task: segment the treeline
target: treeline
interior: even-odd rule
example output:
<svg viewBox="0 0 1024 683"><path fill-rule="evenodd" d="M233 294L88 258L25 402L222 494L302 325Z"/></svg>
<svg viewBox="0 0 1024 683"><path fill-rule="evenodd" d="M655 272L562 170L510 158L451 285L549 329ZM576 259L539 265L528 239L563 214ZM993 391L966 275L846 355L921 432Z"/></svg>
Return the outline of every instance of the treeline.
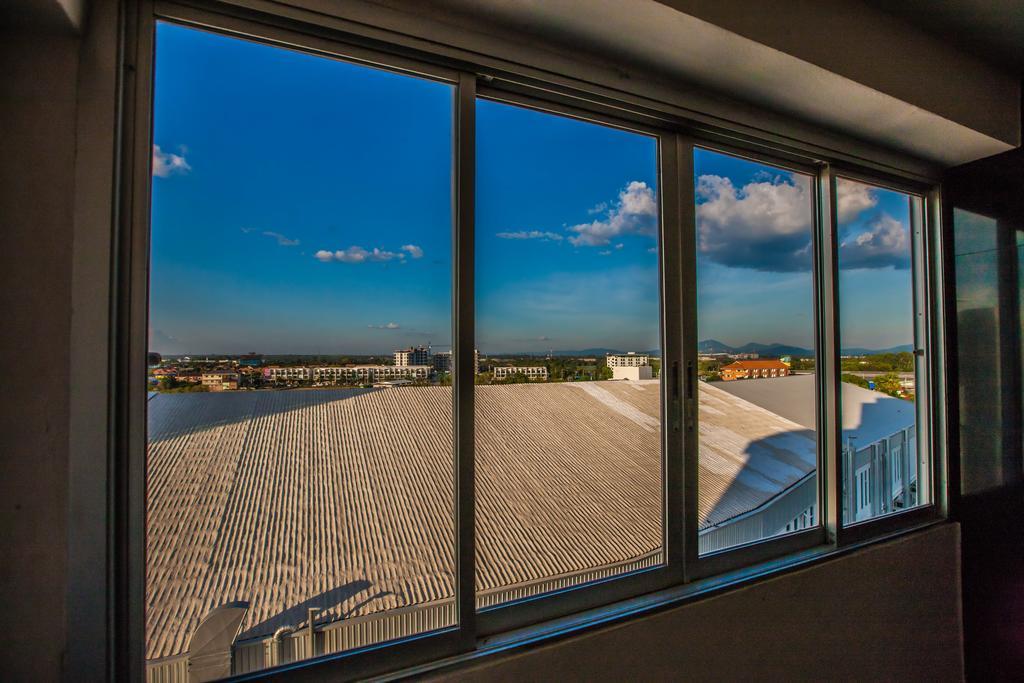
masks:
<svg viewBox="0 0 1024 683"><path fill-rule="evenodd" d="M893 372L914 372L914 355L909 352L899 352L897 353L885 353L841 359L841 369L845 371L870 371Z"/></svg>

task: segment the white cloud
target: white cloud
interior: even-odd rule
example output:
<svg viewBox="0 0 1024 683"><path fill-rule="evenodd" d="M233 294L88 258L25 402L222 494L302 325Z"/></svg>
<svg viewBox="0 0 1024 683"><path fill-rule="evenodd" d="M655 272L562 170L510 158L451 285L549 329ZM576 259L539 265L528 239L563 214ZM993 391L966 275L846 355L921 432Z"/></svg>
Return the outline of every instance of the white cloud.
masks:
<svg viewBox="0 0 1024 683"><path fill-rule="evenodd" d="M608 202L601 202L588 210L588 214L592 215L605 212L608 208Z"/></svg>
<svg viewBox="0 0 1024 683"><path fill-rule="evenodd" d="M606 218L570 227L569 231L577 234L568 239L575 246L605 246L610 244L613 238L627 234L638 234L652 237L656 235L658 206L654 191L643 182L632 180L620 193L614 206L607 210Z"/></svg>
<svg viewBox="0 0 1024 683"><path fill-rule="evenodd" d="M274 238L280 246L295 246L300 243L298 239L291 239L280 233L269 231L263 231L261 235Z"/></svg>
<svg viewBox="0 0 1024 683"><path fill-rule="evenodd" d="M751 182L737 189L729 178L713 175L703 175L698 178L696 193L700 202L697 207L698 250L706 257L723 265L769 271L790 271L810 268L810 251L812 208L810 194L810 181L802 176Z"/></svg>
<svg viewBox="0 0 1024 683"><path fill-rule="evenodd" d="M727 267L740 267L769 272L793 272L810 270L812 260L812 212L810 180L800 175L757 176L755 180L737 189L729 178L713 175L699 176L696 191L699 202L697 209L698 250L703 257ZM847 236L840 246L840 258L844 268L908 267L908 237L903 224L886 214L881 214L871 220L855 234ZM872 187L850 181L841 181L837 187L837 207L840 222L848 224L879 203L876 193Z"/></svg>
<svg viewBox="0 0 1024 683"><path fill-rule="evenodd" d="M314 257L322 262L336 262L354 264L373 262L404 261L405 253L388 251L377 248L368 250L360 246L352 246L344 249L334 251L320 250L315 253Z"/></svg>
<svg viewBox="0 0 1024 683"><path fill-rule="evenodd" d="M877 195L872 187L853 181L838 179L837 184L837 192L836 196L838 217L840 224L852 220L865 211L876 206L878 202Z"/></svg>
<svg viewBox="0 0 1024 683"><path fill-rule="evenodd" d="M624 244L622 243L617 243L614 248L617 250L620 250L624 248Z"/></svg>
<svg viewBox="0 0 1024 683"><path fill-rule="evenodd" d="M401 328L401 326L394 322L389 322L382 325L368 325L368 328L372 329L391 330L396 330Z"/></svg>
<svg viewBox="0 0 1024 683"><path fill-rule="evenodd" d="M910 250L908 229L901 222L886 214L882 214L870 221L863 230L850 236L840 244L839 259L840 267L844 269L893 267L899 269L905 269L909 267Z"/></svg>
<svg viewBox="0 0 1024 683"><path fill-rule="evenodd" d="M559 241L563 240L563 236L553 232L545 231L532 230L530 231L502 232L496 233L497 237L503 239L521 240L538 239L546 241Z"/></svg>
<svg viewBox="0 0 1024 683"><path fill-rule="evenodd" d="M152 172L154 176L164 178L177 174L184 174L192 170L184 156L168 152L162 151L159 145L154 144L152 154Z"/></svg>
<svg viewBox="0 0 1024 683"><path fill-rule="evenodd" d="M611 255L612 252L609 250L604 250L597 253L602 256L606 256Z"/></svg>
<svg viewBox="0 0 1024 683"><path fill-rule="evenodd" d="M421 247L412 244L402 245L401 250L408 252L413 259L418 259L423 257L423 251Z"/></svg>
<svg viewBox="0 0 1024 683"><path fill-rule="evenodd" d="M648 253L657 254L658 252L658 248L656 247L652 247L647 250Z"/></svg>

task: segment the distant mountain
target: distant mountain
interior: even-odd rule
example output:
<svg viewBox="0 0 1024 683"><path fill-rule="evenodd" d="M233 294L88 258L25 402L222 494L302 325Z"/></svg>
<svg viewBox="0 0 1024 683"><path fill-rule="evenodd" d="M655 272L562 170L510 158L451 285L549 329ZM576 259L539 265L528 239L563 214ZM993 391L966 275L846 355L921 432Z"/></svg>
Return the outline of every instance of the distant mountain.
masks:
<svg viewBox="0 0 1024 683"><path fill-rule="evenodd" d="M914 348L912 344L905 344L883 349L868 349L860 347L855 347L845 348L841 350L841 354L850 356L859 355L874 355L886 353L892 353L913 352Z"/></svg>
<svg viewBox="0 0 1024 683"><path fill-rule="evenodd" d="M602 347L596 347L587 349L520 352L487 353L482 355L489 357L515 357L519 356L532 357L543 357L549 355L554 356L577 357L600 357L610 354L623 354L628 352L617 349ZM636 351L637 354L660 357L660 351L656 350L647 350L643 351Z"/></svg>
<svg viewBox="0 0 1024 683"><path fill-rule="evenodd" d="M767 344L751 342L739 347L731 346L718 340L708 339L698 343L698 352L703 353L724 353L731 354L754 353L768 357L777 357L786 355L802 357L814 356L813 351L800 347L778 343Z"/></svg>
<svg viewBox="0 0 1024 683"><path fill-rule="evenodd" d="M735 347L714 339L708 339L698 343L698 352L703 353L725 353L730 354L757 353L762 356L771 357L777 357L787 355L799 357L814 357L814 352L809 349L778 343L765 344L754 342L750 342L742 346ZM882 349L871 349L859 347L845 348L841 350L841 355L875 355L885 353L911 352L914 346L908 344Z"/></svg>
<svg viewBox="0 0 1024 683"><path fill-rule="evenodd" d="M776 357L788 355L790 356L805 357L813 356L814 352L808 349L779 343L763 344L751 342L737 349L738 353L757 353L763 356L771 356Z"/></svg>
<svg viewBox="0 0 1024 683"><path fill-rule="evenodd" d="M735 349L732 347L714 339L708 339L698 343L698 351L702 353L734 353Z"/></svg>

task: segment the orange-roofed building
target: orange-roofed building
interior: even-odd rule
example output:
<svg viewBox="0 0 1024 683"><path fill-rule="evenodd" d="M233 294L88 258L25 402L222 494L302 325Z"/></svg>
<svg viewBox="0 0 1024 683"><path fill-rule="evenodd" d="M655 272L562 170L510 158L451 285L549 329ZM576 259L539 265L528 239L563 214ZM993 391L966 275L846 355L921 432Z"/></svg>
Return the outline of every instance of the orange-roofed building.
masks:
<svg viewBox="0 0 1024 683"><path fill-rule="evenodd" d="M790 366L778 360L739 360L721 368L721 379L726 381L745 379L784 377L790 374Z"/></svg>

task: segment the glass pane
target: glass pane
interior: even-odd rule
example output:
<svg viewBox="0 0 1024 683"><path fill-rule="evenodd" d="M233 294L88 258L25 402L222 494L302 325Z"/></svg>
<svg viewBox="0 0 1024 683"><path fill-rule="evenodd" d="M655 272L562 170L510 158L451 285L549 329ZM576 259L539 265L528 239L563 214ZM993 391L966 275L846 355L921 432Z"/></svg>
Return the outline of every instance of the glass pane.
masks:
<svg viewBox="0 0 1024 683"><path fill-rule="evenodd" d="M476 389L477 563L477 604L486 607L663 563L663 485L662 480L658 234L658 147L651 137L481 99L477 105L476 329L480 355Z"/></svg>
<svg viewBox="0 0 1024 683"><path fill-rule="evenodd" d="M452 391L433 367L432 350L451 343L451 203L453 88L447 85L162 23L157 34L153 155L148 443L146 658L148 675L155 680L187 680L190 671L217 678L449 626L454 620Z"/></svg>
<svg viewBox="0 0 1024 683"><path fill-rule="evenodd" d="M707 553L819 526L816 474L817 465L815 355L815 319L813 297L813 182L810 176L698 148L695 152L697 243L697 291L699 464L698 501L699 552Z"/></svg>
<svg viewBox="0 0 1024 683"><path fill-rule="evenodd" d="M1008 270L1009 260L1000 257L999 223L993 218L957 208L953 212L956 277L958 364L960 376L971 380L959 383L961 476L963 493L972 494L1019 482L1022 470L1014 446L1007 443L1006 402L1013 383L1008 376L1006 354L1013 351L1014 342L1007 340L1005 319L1016 314L1007 307L1018 305L1000 289L1012 286L1012 277L1000 277L1001 270Z"/></svg>
<svg viewBox="0 0 1024 683"><path fill-rule="evenodd" d="M915 314L924 315L915 304L911 202L920 203L920 198L842 178L837 180L840 350L843 486L843 521L848 525L930 502L929 465L919 446L916 392L926 363L924 356L916 356Z"/></svg>

